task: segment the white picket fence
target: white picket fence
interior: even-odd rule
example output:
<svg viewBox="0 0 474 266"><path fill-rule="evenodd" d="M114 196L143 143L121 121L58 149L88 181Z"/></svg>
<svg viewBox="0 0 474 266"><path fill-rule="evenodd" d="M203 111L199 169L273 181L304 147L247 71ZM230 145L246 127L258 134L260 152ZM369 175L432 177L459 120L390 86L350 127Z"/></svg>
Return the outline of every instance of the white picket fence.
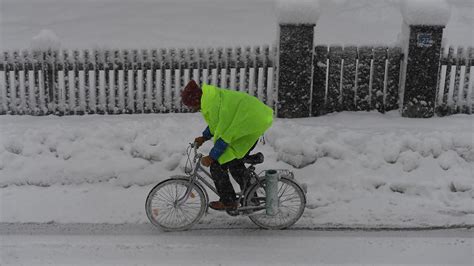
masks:
<svg viewBox="0 0 474 266"><path fill-rule="evenodd" d="M472 114L474 110L474 48L470 47L466 49L462 47L458 47L455 54L455 50L452 46L444 50L444 52L441 60L441 64L438 82L438 91L437 95L436 108L439 115L442 115L458 113L465 113Z"/></svg>
<svg viewBox="0 0 474 266"><path fill-rule="evenodd" d="M0 114L62 115L85 114L155 113L166 112L188 112L181 104L180 92L187 82L192 79L225 88L246 92L258 98L275 109L277 94L276 69L277 47L264 47L187 49L133 50L17 51L0 53ZM374 47L338 47L316 46L314 53L315 65L313 79L313 116L335 111L374 110L386 111L398 108L398 82L401 53L400 48ZM461 113L474 113L474 48L457 48L449 47L441 58L438 79L436 110L438 115Z"/></svg>
<svg viewBox="0 0 474 266"><path fill-rule="evenodd" d="M60 115L94 113L105 114L167 112L186 112L187 110L181 103L180 92L190 79L227 88L246 92L258 98L270 106L274 107L276 96L275 48L265 46L259 47L206 49L121 50L108 51L102 50L86 51L4 52L0 59L0 114L30 114L34 115L55 114Z"/></svg>

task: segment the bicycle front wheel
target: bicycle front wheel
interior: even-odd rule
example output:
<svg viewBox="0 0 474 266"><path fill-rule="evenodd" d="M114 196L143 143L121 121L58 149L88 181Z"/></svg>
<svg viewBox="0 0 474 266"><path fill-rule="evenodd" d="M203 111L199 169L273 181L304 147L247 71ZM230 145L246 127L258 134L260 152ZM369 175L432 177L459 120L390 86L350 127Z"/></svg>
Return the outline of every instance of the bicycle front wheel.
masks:
<svg viewBox="0 0 474 266"><path fill-rule="evenodd" d="M295 182L286 178L281 178L278 183L278 189L279 205L277 214L272 216L266 214L265 210L260 211L248 217L257 225L266 229L284 229L296 223L303 214L306 204L306 197L302 188ZM250 188L247 194L246 201L248 206L263 205L265 204L266 195L264 185L265 187L265 180L262 182L257 183L251 188Z"/></svg>
<svg viewBox="0 0 474 266"><path fill-rule="evenodd" d="M207 204L207 198L203 190L195 184L193 184L188 198L183 204L178 204L178 202L186 193L188 186L190 185L189 180L183 179L168 179L155 186L150 192L147 198L145 207L147 216L151 223L167 231L177 231L189 229L193 225L198 222L205 212Z"/></svg>

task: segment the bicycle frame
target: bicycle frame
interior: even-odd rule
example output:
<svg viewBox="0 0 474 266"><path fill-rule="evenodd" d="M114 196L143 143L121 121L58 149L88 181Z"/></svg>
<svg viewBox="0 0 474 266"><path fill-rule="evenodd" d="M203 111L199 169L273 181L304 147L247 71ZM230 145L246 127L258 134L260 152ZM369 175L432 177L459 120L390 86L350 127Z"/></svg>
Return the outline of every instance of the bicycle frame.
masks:
<svg viewBox="0 0 474 266"><path fill-rule="evenodd" d="M211 174L201 165L201 159L203 155L199 153L197 153L197 147L196 143L191 144L190 142L190 146L193 148L194 152L194 157L193 161L195 164L195 166L192 172L189 177L190 177L190 182L185 194L179 199L178 199L177 203L178 205L182 205L187 200L191 193L192 186L197 182L200 182L205 185L210 189L217 195L218 195L217 189L209 182L203 177L199 174L199 170L206 174L209 178L211 178ZM188 161L189 159L190 154L188 152Z"/></svg>
<svg viewBox="0 0 474 266"><path fill-rule="evenodd" d="M179 205L183 204L187 200L191 193L192 187L196 182L200 182L206 186L210 189L217 195L219 195L216 188L210 182L206 180L206 178L200 175L199 172L203 172L207 177L212 179L211 175L201 164L201 159L203 156L202 154L197 152L197 147L196 143L190 144L194 151L194 157L193 162L195 163L195 167L190 175L190 181L186 191L184 195L179 200L178 198L177 204ZM262 209L262 207L241 207L240 210L249 209L247 210L256 209ZM244 195L245 191L249 188L246 186L244 190L241 191L240 196L240 200ZM188 160L190 155L188 152ZM258 183L258 177L257 180Z"/></svg>
<svg viewBox="0 0 474 266"><path fill-rule="evenodd" d="M218 194L216 187L213 185L208 181L207 181L205 177L201 176L199 173L199 171L204 173L208 178L212 179L211 175L207 170L202 167L200 159L203 156L200 156L192 175L191 176L191 180L193 185L196 180L201 182L214 192L217 196Z"/></svg>

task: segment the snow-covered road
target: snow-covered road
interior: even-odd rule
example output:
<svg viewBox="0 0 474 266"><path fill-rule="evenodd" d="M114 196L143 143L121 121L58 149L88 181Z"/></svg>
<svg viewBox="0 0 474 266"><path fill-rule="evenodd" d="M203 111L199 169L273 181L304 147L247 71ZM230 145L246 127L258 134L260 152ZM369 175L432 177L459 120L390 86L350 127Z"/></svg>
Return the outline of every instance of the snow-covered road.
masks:
<svg viewBox="0 0 474 266"><path fill-rule="evenodd" d="M75 264L88 265L97 264L130 265L143 264L216 265L220 264L227 265L232 264L255 265L270 264L275 265L306 264L310 265L335 263L340 264L380 264L384 263L405 264L451 265L456 264L473 265L473 229L459 229L432 231L319 231L297 230L273 231L241 229L222 230L208 229L194 230L183 232L164 233L146 224L138 225L91 225L83 224L67 225L49 224L35 225L1 224L0 235L1 241L0 264L28 265L47 264Z"/></svg>

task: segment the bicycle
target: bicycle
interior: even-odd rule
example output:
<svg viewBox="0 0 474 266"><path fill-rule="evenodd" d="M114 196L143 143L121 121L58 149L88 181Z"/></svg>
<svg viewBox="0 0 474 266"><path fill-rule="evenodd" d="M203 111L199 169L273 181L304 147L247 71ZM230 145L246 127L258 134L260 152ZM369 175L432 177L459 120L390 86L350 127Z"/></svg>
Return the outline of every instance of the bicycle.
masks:
<svg viewBox="0 0 474 266"><path fill-rule="evenodd" d="M201 164L202 154L197 152L197 145L193 142L187 147L187 159L185 167L185 175L172 176L156 185L148 194L145 205L146 213L148 218L152 224L166 231L176 231L187 230L199 221L208 210L209 196L204 186L205 185L218 196L216 188L199 173L203 173L210 179L211 175ZM242 215L248 216L253 223L265 229L285 229L296 223L303 214L306 204L306 187L298 184L295 180L292 172L285 169L274 170L278 175L278 202L276 214L268 215L266 211L266 176L261 174L266 171L256 174L255 165L263 163L264 157L262 153L257 153L243 158L244 163L249 164L249 178L245 180L241 192L236 193L240 206L235 209L225 210L229 215L234 216ZM194 152L193 164L190 159L192 148Z"/></svg>

